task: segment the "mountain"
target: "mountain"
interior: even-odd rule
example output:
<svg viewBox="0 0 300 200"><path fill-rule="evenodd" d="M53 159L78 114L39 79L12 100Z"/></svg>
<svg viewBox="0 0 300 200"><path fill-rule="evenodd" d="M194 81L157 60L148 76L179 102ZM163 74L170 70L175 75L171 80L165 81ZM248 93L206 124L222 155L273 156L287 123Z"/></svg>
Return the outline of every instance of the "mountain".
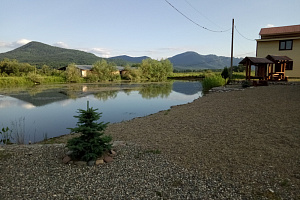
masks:
<svg viewBox="0 0 300 200"><path fill-rule="evenodd" d="M15 59L21 62L28 63L34 65L41 66L45 64L49 66L57 68L60 67L65 66L71 63L82 64L92 64L101 59L93 54L82 51L57 47L52 46L38 42L33 41L11 51L4 53L0 53L0 61L4 58Z"/></svg>
<svg viewBox="0 0 300 200"><path fill-rule="evenodd" d="M122 56L118 56L109 58L109 59L116 60L121 60L126 61L132 63L141 63L142 61L143 60L149 58L151 58L146 56L138 57L132 57L125 55L120 55Z"/></svg>
<svg viewBox="0 0 300 200"><path fill-rule="evenodd" d="M220 56L212 55L201 55L195 52L189 51L188 52L182 53L169 58L169 59L173 65L174 69L181 70L189 70L210 69L221 69L225 67L225 66L229 67L230 66L231 58L229 57ZM239 58L233 58L233 66L238 65L238 63L242 60Z"/></svg>
<svg viewBox="0 0 300 200"><path fill-rule="evenodd" d="M0 60L5 59L3 58L15 59L21 62L28 63L40 67L45 64L51 67L56 68L66 66L71 63L75 63L79 65L91 65L102 58L97 56L93 54L78 50L68 49L53 46L33 41L11 51L4 53L0 53ZM174 69L181 70L188 70L211 69L221 69L226 66L230 66L230 57L219 56L213 55L201 55L195 52L189 51L169 58L169 59L173 65ZM138 57L132 57L125 55L121 55L123 56L119 56L108 58L107 60L114 63L119 66L132 65L137 63L141 63L143 59L150 58L146 56ZM241 59L237 58L233 58L233 65L237 65Z"/></svg>

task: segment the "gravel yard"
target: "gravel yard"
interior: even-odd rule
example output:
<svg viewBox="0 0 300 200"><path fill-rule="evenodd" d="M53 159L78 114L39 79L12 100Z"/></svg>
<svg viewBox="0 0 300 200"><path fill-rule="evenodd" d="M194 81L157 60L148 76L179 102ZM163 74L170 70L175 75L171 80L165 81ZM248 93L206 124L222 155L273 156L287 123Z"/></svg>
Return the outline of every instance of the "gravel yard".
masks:
<svg viewBox="0 0 300 200"><path fill-rule="evenodd" d="M173 107L168 110L144 117L109 125L106 134L110 134L115 141L126 141L126 145L116 146L117 155L112 163L93 167L69 165L62 164L61 160L66 150L63 145L43 145L9 146L1 147L0 156L0 199L300 199L300 84L294 85L273 85L264 87L250 88L244 90L219 93L211 93L188 104ZM55 143L64 142L70 135L56 139Z"/></svg>

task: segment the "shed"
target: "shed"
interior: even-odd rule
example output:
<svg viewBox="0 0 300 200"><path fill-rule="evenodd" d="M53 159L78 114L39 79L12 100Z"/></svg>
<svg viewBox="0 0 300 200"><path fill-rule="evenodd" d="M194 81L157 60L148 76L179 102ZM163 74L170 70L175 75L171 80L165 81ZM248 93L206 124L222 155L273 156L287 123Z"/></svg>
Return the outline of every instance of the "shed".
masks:
<svg viewBox="0 0 300 200"><path fill-rule="evenodd" d="M246 57L238 64L243 64L246 68L246 80L250 80L252 78L257 78L261 80L268 80L267 69L269 67L272 65L273 67L274 62L266 58L250 57ZM255 73L255 77L251 76L251 67L252 65L256 66Z"/></svg>

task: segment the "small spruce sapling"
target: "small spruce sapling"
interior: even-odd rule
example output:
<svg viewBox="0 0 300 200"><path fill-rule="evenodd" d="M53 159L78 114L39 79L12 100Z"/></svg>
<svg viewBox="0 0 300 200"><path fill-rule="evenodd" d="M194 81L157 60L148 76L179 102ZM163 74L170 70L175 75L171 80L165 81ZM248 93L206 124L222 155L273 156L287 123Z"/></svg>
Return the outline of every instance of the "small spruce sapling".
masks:
<svg viewBox="0 0 300 200"><path fill-rule="evenodd" d="M226 80L229 76L229 72L227 67L224 67L224 68L221 74L222 78L226 79L225 80L225 86L226 84Z"/></svg>
<svg viewBox="0 0 300 200"><path fill-rule="evenodd" d="M77 137L71 139L67 141L67 146L72 152L71 157L76 160L80 160L87 161L95 160L102 155L106 151L108 151L112 148L110 143L112 139L111 136L104 136L104 131L109 123L102 122L98 123L97 121L101 118L101 113L96 112L98 109L89 108L89 102L87 102L87 110L78 109L79 115L73 117L78 118L77 127L73 128L68 128L74 133L80 133L81 135Z"/></svg>

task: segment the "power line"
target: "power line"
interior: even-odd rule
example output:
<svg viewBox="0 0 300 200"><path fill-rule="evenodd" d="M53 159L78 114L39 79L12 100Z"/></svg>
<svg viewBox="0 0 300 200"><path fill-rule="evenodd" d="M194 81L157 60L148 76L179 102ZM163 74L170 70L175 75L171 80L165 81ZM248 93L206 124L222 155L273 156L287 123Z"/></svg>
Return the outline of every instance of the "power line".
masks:
<svg viewBox="0 0 300 200"><path fill-rule="evenodd" d="M208 31L215 32L226 32L230 30L230 29L222 31L218 31L206 28L207 27L202 26L188 17L180 11L167 0L165 0L170 6L183 16L190 21L199 27L204 29Z"/></svg>
<svg viewBox="0 0 300 200"><path fill-rule="evenodd" d="M245 39L251 41L255 41L257 40L250 39L241 34L238 30L236 26L235 25L235 29L239 34L240 35Z"/></svg>
<svg viewBox="0 0 300 200"><path fill-rule="evenodd" d="M204 15L197 9L189 2L186 0L185 1L186 3L197 12L202 16L215 25L222 29L225 29L223 28L217 24L215 23L207 17ZM228 30L230 30L229 28Z"/></svg>

